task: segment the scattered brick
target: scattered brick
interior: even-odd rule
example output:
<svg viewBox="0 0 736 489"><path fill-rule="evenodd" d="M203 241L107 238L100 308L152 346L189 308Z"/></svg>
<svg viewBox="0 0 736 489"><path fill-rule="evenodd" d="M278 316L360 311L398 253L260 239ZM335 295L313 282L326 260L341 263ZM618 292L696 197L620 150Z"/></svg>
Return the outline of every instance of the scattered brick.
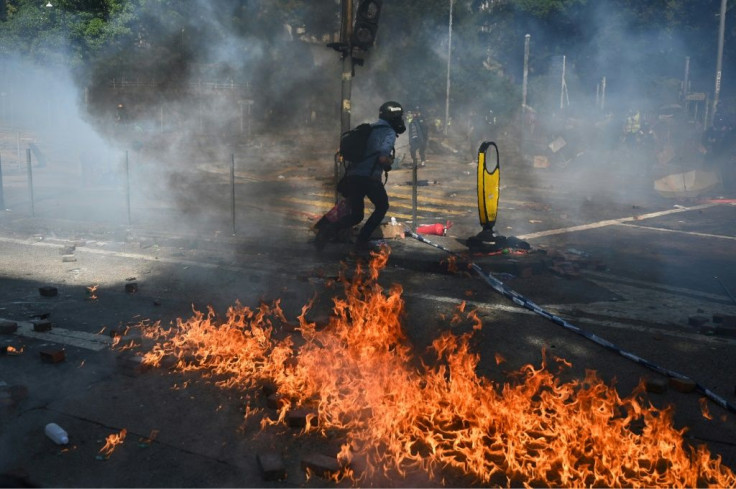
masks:
<svg viewBox="0 0 736 489"><path fill-rule="evenodd" d="M138 284L134 282L129 283L125 284L125 292L131 294L136 293L138 290Z"/></svg>
<svg viewBox="0 0 736 489"><path fill-rule="evenodd" d="M114 338L119 336L123 336L127 333L128 329L127 327L124 327L120 328L110 328L109 333L110 337Z"/></svg>
<svg viewBox="0 0 736 489"><path fill-rule="evenodd" d="M265 452L257 455L257 460L262 473L262 476L265 481L277 481L286 479L287 475L284 461L280 454L273 452Z"/></svg>
<svg viewBox="0 0 736 489"><path fill-rule="evenodd" d="M32 320L31 322L33 326L33 330L37 332L46 332L52 330L52 323L47 319L41 319L37 320Z"/></svg>
<svg viewBox="0 0 736 489"><path fill-rule="evenodd" d="M286 420L289 427L296 428L305 428L307 425L307 418L310 418L310 425L315 428L318 424L317 414L314 410L305 408L297 408L289 411L286 416Z"/></svg>
<svg viewBox="0 0 736 489"><path fill-rule="evenodd" d="M707 317L703 316L690 316L688 319L688 324L691 326L699 327L707 323L709 319Z"/></svg>
<svg viewBox="0 0 736 489"><path fill-rule="evenodd" d="M137 376L151 369L151 366L143 362L143 357L129 352L125 352L117 357L117 362L123 374L133 377Z"/></svg>
<svg viewBox="0 0 736 489"><path fill-rule="evenodd" d="M62 258L62 262L76 262L77 260L76 256L74 255L63 255Z"/></svg>
<svg viewBox="0 0 736 489"><path fill-rule="evenodd" d="M301 466L304 471L309 470L313 473L323 478L328 479L335 475L339 474L342 468L336 457L333 457L317 453L311 453L301 458Z"/></svg>
<svg viewBox="0 0 736 489"><path fill-rule="evenodd" d="M714 329L714 334L724 336L736 336L736 326L731 326L717 325Z"/></svg>
<svg viewBox="0 0 736 489"><path fill-rule="evenodd" d="M50 286L44 286L39 288L39 292L41 296L46 297L54 297L58 295L58 290L56 287Z"/></svg>
<svg viewBox="0 0 736 489"><path fill-rule="evenodd" d="M668 380L663 378L656 378L654 379L647 379L645 383L645 388L647 392L657 393L660 394L666 392L668 384Z"/></svg>
<svg viewBox="0 0 736 489"><path fill-rule="evenodd" d="M13 321L8 320L0 319L0 334L12 334L16 332L18 328L17 323Z"/></svg>
<svg viewBox="0 0 736 489"><path fill-rule="evenodd" d="M732 315L718 314L714 314L712 319L713 323L719 326L722 326L736 328L736 316Z"/></svg>
<svg viewBox="0 0 736 489"><path fill-rule="evenodd" d="M267 401L267 406L272 409L280 409L285 406L289 404L289 400L279 393L275 393L268 396Z"/></svg>
<svg viewBox="0 0 736 489"><path fill-rule="evenodd" d="M672 377L669 380L669 386L675 390L682 393L686 393L693 392L696 388L696 382L690 379L683 379Z"/></svg>
<svg viewBox="0 0 736 489"><path fill-rule="evenodd" d="M53 363L51 364L59 363L65 361L66 357L64 349L45 349L40 351L40 356L42 361L46 363Z"/></svg>
<svg viewBox="0 0 736 489"><path fill-rule="evenodd" d="M161 359L159 363L159 367L169 370L174 369L177 364L179 360L175 355L169 354L165 354Z"/></svg>

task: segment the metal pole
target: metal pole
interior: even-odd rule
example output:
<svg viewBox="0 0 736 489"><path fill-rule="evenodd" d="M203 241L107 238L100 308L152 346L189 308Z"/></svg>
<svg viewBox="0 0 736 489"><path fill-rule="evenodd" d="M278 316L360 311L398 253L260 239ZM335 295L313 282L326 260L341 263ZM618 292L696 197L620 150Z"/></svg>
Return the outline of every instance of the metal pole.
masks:
<svg viewBox="0 0 736 489"><path fill-rule="evenodd" d="M606 85L606 79L605 75L602 79L601 98L601 110L605 110L605 105Z"/></svg>
<svg viewBox="0 0 736 489"><path fill-rule="evenodd" d="M719 30L718 45L715 87L713 103L713 107L710 116L710 125L711 125L716 114L719 101L719 95L721 86L722 68L722 63L724 43L725 21L727 6L727 0L721 0L721 4L719 24Z"/></svg>
<svg viewBox="0 0 736 489"><path fill-rule="evenodd" d="M448 136L449 118L450 94L450 81L451 79L450 74L451 64L452 42L453 5L453 0L450 0L449 9L448 36L448 54L447 65L446 88L445 120L444 131L444 135Z"/></svg>
<svg viewBox="0 0 736 489"><path fill-rule="evenodd" d="M351 89L353 65L351 40L352 34L352 0L341 0L341 24L340 43L345 47L343 53L342 64L341 87L341 127L340 134L350 130L351 104ZM336 158L334 167L335 197L335 203L338 199L337 183L341 180L341 169L339 163Z"/></svg>
<svg viewBox="0 0 736 489"><path fill-rule="evenodd" d="M567 56L563 55L562 60L561 86L560 101L560 110L564 110L564 96L565 88L566 82L565 84L566 68L566 57Z"/></svg>
<svg viewBox="0 0 736 489"><path fill-rule="evenodd" d="M126 149L125 154L125 160L126 182L126 199L127 209L128 225L132 224L131 223L130 187L130 182L129 161L128 152Z"/></svg>
<svg viewBox="0 0 736 489"><path fill-rule="evenodd" d="M31 149L27 147L26 151L27 167L27 175L29 194L30 201L31 205L31 209L32 217L35 217L35 205L33 185L32 165L31 158Z"/></svg>
<svg viewBox="0 0 736 489"><path fill-rule="evenodd" d="M689 85L690 58L688 55L685 59L685 70L683 82L682 93L681 98L684 99L687 97L689 89L688 85Z"/></svg>
<svg viewBox="0 0 736 489"><path fill-rule="evenodd" d="M5 209L4 196L3 181L2 168L2 159L0 155L0 210L4 210Z"/></svg>
<svg viewBox="0 0 736 489"><path fill-rule="evenodd" d="M531 35L526 33L525 37L524 52L523 70L522 93L522 108L525 112L527 105L528 74L529 53L530 49L530 41Z"/></svg>
<svg viewBox="0 0 736 489"><path fill-rule="evenodd" d="M236 218L235 211L236 207L235 202L235 165L234 154L231 154L230 176L231 184L231 208L232 228L232 232L233 236L236 235Z"/></svg>
<svg viewBox="0 0 736 489"><path fill-rule="evenodd" d="M417 180L418 173L417 164L414 164L412 173L413 173L412 198L412 231L416 232L417 224L417 194L418 178Z"/></svg>

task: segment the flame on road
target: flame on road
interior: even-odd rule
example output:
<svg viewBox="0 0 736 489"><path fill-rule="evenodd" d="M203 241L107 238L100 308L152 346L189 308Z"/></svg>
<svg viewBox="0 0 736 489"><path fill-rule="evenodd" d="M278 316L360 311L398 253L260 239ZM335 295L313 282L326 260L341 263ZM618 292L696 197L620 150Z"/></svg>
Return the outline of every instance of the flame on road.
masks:
<svg viewBox="0 0 736 489"><path fill-rule="evenodd" d="M590 370L584 378L564 383L552 370L566 368L570 363L558 358L546 359L539 368L528 364L499 384L476 374L481 356L470 348L473 332L480 328L480 319L462 305L454 313L475 325L469 333L457 336L446 331L433 341L429 361L415 354L401 325L405 317L401 285L393 285L387 293L376 279L388 260L388 251L376 254L367 266L358 263L352 281L344 280L344 294L334 298L329 322L324 328L304 318L311 305L304 306L295 335L277 335L287 323L278 301L252 309L238 304L228 309L225 319L219 321L211 308L165 329L159 323L142 325L145 335L155 340L153 348L145 354L145 362L158 366L166 356L179 370L201 372L222 388L253 389L266 382L274 384L283 401L274 417L262 419L262 427L285 422L288 412L297 408L311 408L318 419L315 427L308 421L304 430L340 430L346 442L337 457L342 462L361 459L361 473L345 472L359 484L380 477L403 476L416 469L441 478L448 468L471 477L485 485L538 486L673 487L736 486L736 475L704 446L692 447L683 440L684 429L674 428L672 408L660 410L643 400L643 386L628 397L622 397ZM497 354L495 361L502 364L504 358Z"/></svg>
<svg viewBox="0 0 736 489"><path fill-rule="evenodd" d="M127 430L124 428L118 433L113 433L107 436L105 444L99 451L100 454L106 458L109 458L116 448L123 443L127 434Z"/></svg>

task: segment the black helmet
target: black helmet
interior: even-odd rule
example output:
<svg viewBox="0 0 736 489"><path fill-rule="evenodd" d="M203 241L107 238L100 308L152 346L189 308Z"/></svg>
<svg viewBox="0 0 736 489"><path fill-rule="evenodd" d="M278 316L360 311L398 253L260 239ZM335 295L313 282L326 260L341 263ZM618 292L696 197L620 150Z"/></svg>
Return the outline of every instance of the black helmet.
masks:
<svg viewBox="0 0 736 489"><path fill-rule="evenodd" d="M402 134L406 129L403 118L403 108L398 102L388 101L381 105L379 112L379 118L387 121L397 134Z"/></svg>

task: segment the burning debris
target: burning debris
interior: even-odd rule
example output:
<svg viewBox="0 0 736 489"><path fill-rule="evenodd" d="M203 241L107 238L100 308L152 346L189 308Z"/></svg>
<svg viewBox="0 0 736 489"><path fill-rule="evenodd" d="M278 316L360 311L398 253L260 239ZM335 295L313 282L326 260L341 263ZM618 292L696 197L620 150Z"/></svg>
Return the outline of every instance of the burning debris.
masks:
<svg viewBox="0 0 736 489"><path fill-rule="evenodd" d="M119 433L112 433L106 437L105 445L99 450L99 455L96 457L101 460L105 460L109 459L112 454L115 450L117 446L121 445L124 441L127 435L127 431L124 427Z"/></svg>
<svg viewBox="0 0 736 489"><path fill-rule="evenodd" d="M299 427L302 433L342 433L345 441L335 459L318 465L303 462L305 470L326 474L335 481L345 477L357 484L420 470L434 477L449 469L471 477L485 485L704 487L736 486L736 475L704 446L692 447L684 442L684 430L673 427L673 408L660 410L643 401L644 383L630 397L622 397L590 370L584 378L563 383L551 367L566 368L570 363L558 358L546 359L540 368L527 364L501 385L476 374L480 355L470 350L472 332L456 336L447 331L432 342L433 364L416 356L402 329L405 312L401 285L393 285L387 293L377 280L389 257L384 249L367 264L359 263L350 282L343 277L344 295L333 298L332 314L323 328L305 318L310 305L304 306L295 334L276 334L288 323L277 301L253 309L238 304L229 308L224 320L218 320L214 311L199 312L167 329L158 323L142 325L143 334L155 344L142 358L150 366L171 365L181 371L199 372L219 387L252 390L270 385L269 395L278 394L275 417L264 415L260 426L284 425L299 412L305 420ZM260 462L271 477L283 478L283 466ZM456 315L482 326L473 312L459 306ZM246 417L265 413L246 405Z"/></svg>

